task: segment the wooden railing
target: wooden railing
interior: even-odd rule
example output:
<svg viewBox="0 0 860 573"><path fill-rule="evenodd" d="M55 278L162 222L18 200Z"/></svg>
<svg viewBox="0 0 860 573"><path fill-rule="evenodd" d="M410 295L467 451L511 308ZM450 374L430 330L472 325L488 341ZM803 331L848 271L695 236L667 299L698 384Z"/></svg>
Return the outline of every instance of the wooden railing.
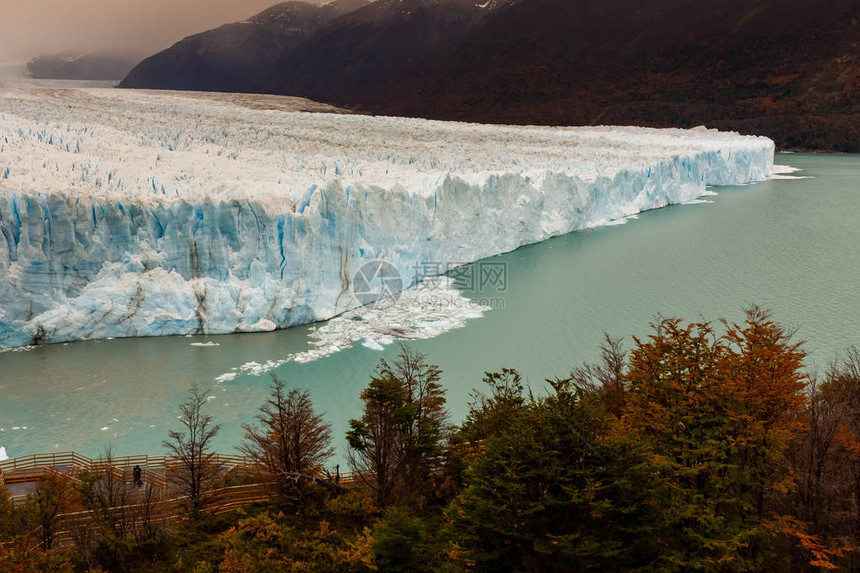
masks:
<svg viewBox="0 0 860 573"><path fill-rule="evenodd" d="M0 462L0 471L7 474L13 471L50 466L79 466L89 464L92 460L75 452L57 452L45 454L34 454L13 458Z"/></svg>
<svg viewBox="0 0 860 573"><path fill-rule="evenodd" d="M206 510L210 513L217 515L231 511L239 507L268 500L271 496L270 491L270 484L247 484L249 485L231 486L213 490L204 495L203 500Z"/></svg>
<svg viewBox="0 0 860 573"><path fill-rule="evenodd" d="M178 458L168 456L154 456L148 455L126 456L117 456L109 458L90 458L75 452L55 452L44 454L32 454L0 461L0 472L6 473L19 470L50 466L67 466L77 468L81 470L95 470L108 466L119 468L132 468L136 466L147 467L166 467L179 464ZM232 465L244 467L253 467L252 459L243 456L216 454L213 458L214 463L220 465Z"/></svg>
<svg viewBox="0 0 860 573"><path fill-rule="evenodd" d="M182 463L175 457L142 455L105 458L89 458L76 452L53 452L53 453L25 455L0 462L0 488L13 484L39 481L49 473L77 482L83 473L102 474L109 470L115 478L126 483L133 482L133 468L137 466L141 467L141 478L144 483L154 486L166 494L177 489L177 476L181 470ZM213 485L224 485L230 477L242 474L253 477L257 469L249 458L243 456L215 454L212 459L212 463L220 468ZM26 502L26 495L10 496L14 504Z"/></svg>
<svg viewBox="0 0 860 573"><path fill-rule="evenodd" d="M12 476L26 475L28 470L36 470L47 467L65 468L65 473L72 477L79 477L83 472L102 473L108 469L127 481L131 481L127 473L137 466L141 467L143 480L167 488L170 472L175 473L182 463L175 457L142 455L134 456L119 456L108 458L89 458L76 452L56 452L45 454L34 454L13 458L0 462L0 486L17 481L25 481ZM250 459L242 456L216 454L211 460L214 465L241 471L252 472L255 466Z"/></svg>
<svg viewBox="0 0 860 573"><path fill-rule="evenodd" d="M167 525L180 519L187 510L189 497L177 495L176 473L182 466L175 458L161 456L126 456L107 459L91 459L74 452L57 452L49 454L33 454L0 462L1 485L37 481L48 475L55 475L76 483L85 471L100 475L109 470L114 477L125 483L132 482L134 466L141 466L143 480L155 489L150 491L134 489L130 499L135 501L128 505L111 508L112 518L131 528L140 527L146 521ZM277 489L261 477L260 469L243 456L217 455L212 460L222 470L213 482L217 487L206 492L201 499L201 509L212 515L220 515L250 504L268 500ZM78 542L82 535L90 535L98 525L94 511L79 511L60 515L57 531L53 539L54 546L64 546ZM223 486L229 477L242 473L257 479L257 483L234 486ZM348 486L359 481L359 475L351 473L341 473L339 477L340 485ZM25 494L11 497L14 504L26 503L28 498ZM159 498L148 502L141 501L151 494ZM32 534L38 538L37 531Z"/></svg>
<svg viewBox="0 0 860 573"><path fill-rule="evenodd" d="M166 524L179 519L186 511L189 497L177 495L176 475L182 466L177 458L166 456L122 456L91 459L75 452L57 452L49 454L36 454L0 461L0 488L6 484L35 481L51 473L76 482L85 471L100 475L109 470L118 479L126 483L132 482L134 466L141 466L143 481L155 488L160 499L146 503L138 503L112 508L113 515L140 524L145 517ZM265 483L259 468L247 456L217 455L211 460L223 470L211 485L222 485L205 493L201 500L203 510L210 514L219 515L249 504L269 500L275 490L270 483ZM71 544L96 526L94 511L81 511L61 515L59 529L54 543L62 545ZM338 473L338 483L346 488L362 483L362 476L355 472ZM223 486L228 478L240 473L253 477L258 483L235 486ZM479 453L482 443L454 446L453 450L462 450L466 455ZM132 495L131 500L145 498L144 490L134 490L142 493ZM13 502L26 502L26 496L19 496Z"/></svg>
<svg viewBox="0 0 860 573"><path fill-rule="evenodd" d="M109 510L117 521L124 521L126 527L131 528L142 525L145 514L150 522L168 524L179 519L186 509L187 497L167 499L153 502L149 508L143 503L114 507ZM202 509L212 515L219 515L252 503L265 501L270 498L268 484L251 484L247 485L225 487L208 491L202 498ZM75 543L75 537L96 527L94 511L80 511L60 515L57 532L54 537L55 546Z"/></svg>

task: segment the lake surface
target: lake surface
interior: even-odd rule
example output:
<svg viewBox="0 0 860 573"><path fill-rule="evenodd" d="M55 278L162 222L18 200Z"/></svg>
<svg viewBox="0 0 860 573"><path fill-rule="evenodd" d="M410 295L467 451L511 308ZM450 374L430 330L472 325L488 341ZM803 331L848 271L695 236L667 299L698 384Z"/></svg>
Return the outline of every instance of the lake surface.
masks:
<svg viewBox="0 0 860 573"><path fill-rule="evenodd" d="M564 376L572 366L597 359L603 331L630 341L630 335L646 335L655 316L742 320L744 307L754 303L772 309L775 319L794 328L807 345L809 367L822 372L839 351L860 343L860 156L779 154L775 163L800 169L792 179L779 179L748 186L716 189L704 202L645 213L623 224L578 232L484 261L488 268L505 268L506 284L464 291L466 297L489 300L498 307L434 338L409 342L441 367L453 422L462 420L472 389L480 387L483 371L511 367L519 369L534 388L543 389L545 377ZM348 419L360 415L359 395L380 357L393 358L398 352L395 344L378 351L360 344L312 362L281 361L308 350L318 326L264 334L114 340L66 344L0 353L0 444L12 456L57 450L97 455L109 444L115 454L164 453L161 443L175 426L177 408L193 380L213 389L208 411L224 426L215 446L228 453L242 440L241 424L252 421L270 382L265 365L291 386L309 389L315 405L331 423L339 460L343 460Z"/></svg>

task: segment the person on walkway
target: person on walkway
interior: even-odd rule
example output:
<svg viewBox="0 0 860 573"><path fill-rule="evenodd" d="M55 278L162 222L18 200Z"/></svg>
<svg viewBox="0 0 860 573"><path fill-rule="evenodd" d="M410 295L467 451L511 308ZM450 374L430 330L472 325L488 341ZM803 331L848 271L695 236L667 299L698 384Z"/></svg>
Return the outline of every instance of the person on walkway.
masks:
<svg viewBox="0 0 860 573"><path fill-rule="evenodd" d="M133 483L134 487L142 487L142 470L140 466L136 465L133 470Z"/></svg>

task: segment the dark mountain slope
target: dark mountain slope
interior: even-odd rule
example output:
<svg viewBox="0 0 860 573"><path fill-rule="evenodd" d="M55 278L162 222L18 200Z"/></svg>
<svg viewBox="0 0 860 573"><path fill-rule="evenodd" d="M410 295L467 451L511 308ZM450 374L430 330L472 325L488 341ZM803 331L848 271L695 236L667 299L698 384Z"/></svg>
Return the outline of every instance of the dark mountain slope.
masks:
<svg viewBox="0 0 860 573"><path fill-rule="evenodd" d="M355 102L363 100L368 93L378 90L425 59L436 50L469 31L496 7L498 0L479 7L473 0L378 0L372 4L334 20L321 28L308 40L293 50L283 54L268 82L261 86L262 91L301 94L305 97Z"/></svg>
<svg viewBox="0 0 860 573"><path fill-rule="evenodd" d="M138 65L122 86L274 93L301 96L376 113L486 122L576 125L600 123L669 126L706 125L768 135L782 147L860 151L860 0L725 0L718 2L671 0L495 0L482 4L477 0L341 0L331 7L316 8L300 2L281 4L244 23L230 25L189 38Z"/></svg>
<svg viewBox="0 0 860 573"><path fill-rule="evenodd" d="M860 0L827 0L811 3L804 0L729 0L719 3L692 3L676 0L526 0L495 12L482 25L388 85L364 96L361 105L373 112L475 121L562 124L625 123L656 125L708 125L769 134L783 146L860 151Z"/></svg>
<svg viewBox="0 0 860 573"><path fill-rule="evenodd" d="M286 2L276 5L245 21L229 24L186 38L169 48L148 58L136 66L122 82L119 87L235 92L253 92L263 77L270 75L274 63L282 53L295 47L326 22L366 4L368 0L339 0L321 7L304 2Z"/></svg>

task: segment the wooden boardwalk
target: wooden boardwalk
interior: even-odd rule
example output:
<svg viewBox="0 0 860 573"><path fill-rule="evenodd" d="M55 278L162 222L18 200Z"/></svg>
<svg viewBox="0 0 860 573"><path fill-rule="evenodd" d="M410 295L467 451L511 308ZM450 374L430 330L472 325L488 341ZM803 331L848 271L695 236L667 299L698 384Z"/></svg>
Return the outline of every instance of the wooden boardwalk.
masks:
<svg viewBox="0 0 860 573"><path fill-rule="evenodd" d="M45 454L35 454L13 458L0 462L0 486L6 486L14 503L20 503L26 500L26 494L33 490L37 482L50 473L77 483L82 474L102 475L109 470L115 479L128 484L132 484L134 467L140 466L142 482L155 488L166 497L176 496L180 488L177 476L181 468L180 462L175 457L142 455L136 456L118 456L109 458L89 458L76 452L57 452ZM215 475L213 485L222 484L232 477L244 477L245 481L254 479L260 472L250 459L242 456L218 455L211 460Z"/></svg>
<svg viewBox="0 0 860 573"><path fill-rule="evenodd" d="M186 511L188 499L184 494L178 475L182 467L177 458L166 456L119 456L109 458L89 458L76 452L57 452L22 456L0 462L0 495L8 494L14 505L26 504L40 481L50 475L66 480L73 484L80 483L80 477L86 473L96 476L106 476L108 471L126 495L127 505L111 508L111 512L121 519L138 520L145 515L147 519L168 523L179 519ZM201 509L211 515L222 514L252 503L266 501L273 496L273 488L264 472L248 457L216 454L211 460L214 475L201 499ZM90 526L95 518L92 510L61 514L54 545L74 544L75 532ZM348 473L339 475L339 484L349 486L358 482L357 476ZM135 487L133 473L136 466L140 467L143 487ZM231 481L245 482L240 485L229 485Z"/></svg>

